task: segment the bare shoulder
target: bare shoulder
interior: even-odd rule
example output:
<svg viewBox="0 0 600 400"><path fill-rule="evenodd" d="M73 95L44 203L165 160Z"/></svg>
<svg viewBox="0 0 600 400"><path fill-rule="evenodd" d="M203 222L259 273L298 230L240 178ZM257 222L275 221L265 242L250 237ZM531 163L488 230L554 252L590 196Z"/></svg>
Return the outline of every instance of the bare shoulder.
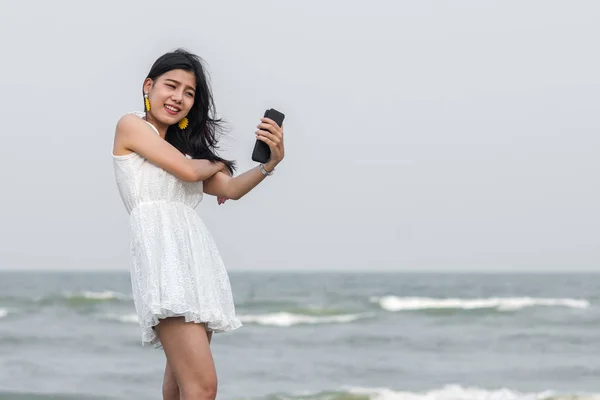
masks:
<svg viewBox="0 0 600 400"><path fill-rule="evenodd" d="M147 139L147 135L154 136L158 136L156 131L152 126L139 116L134 114L124 114L118 121L116 126L115 135L116 138L121 137L127 141L131 140L135 141Z"/></svg>
<svg viewBox="0 0 600 400"><path fill-rule="evenodd" d="M139 132L144 132L144 130L148 129L147 124L137 115L129 113L120 117L116 125L113 149L113 154L117 156L127 155L133 152L127 144L132 138L132 136Z"/></svg>
<svg viewBox="0 0 600 400"><path fill-rule="evenodd" d="M136 129L145 124L145 122L138 116L134 114L129 113L122 116L118 121L116 127L116 134L122 133L126 133Z"/></svg>

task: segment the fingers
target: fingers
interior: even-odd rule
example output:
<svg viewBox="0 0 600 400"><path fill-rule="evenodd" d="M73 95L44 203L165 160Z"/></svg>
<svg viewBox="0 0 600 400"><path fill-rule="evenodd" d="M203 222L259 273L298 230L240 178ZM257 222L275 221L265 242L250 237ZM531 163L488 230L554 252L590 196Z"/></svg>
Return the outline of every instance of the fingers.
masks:
<svg viewBox="0 0 600 400"><path fill-rule="evenodd" d="M279 133L283 136L283 131L282 127L278 126L276 122L268 118L261 118L262 123L257 126L257 128L270 131L271 132L275 134Z"/></svg>
<svg viewBox="0 0 600 400"><path fill-rule="evenodd" d="M279 160L283 158L283 129L277 125L274 121L268 118L261 118L261 123L257 126L258 130L256 132L256 139L262 141L268 145L272 153L272 157Z"/></svg>
<svg viewBox="0 0 600 400"><path fill-rule="evenodd" d="M261 121L264 123L274 127L276 129L280 129L279 125L273 120L269 118L261 118Z"/></svg>
<svg viewBox="0 0 600 400"><path fill-rule="evenodd" d="M277 148L277 143L268 136L272 136L272 134L267 133L264 131L257 131L257 133L256 138L266 143L271 149L272 150Z"/></svg>
<svg viewBox="0 0 600 400"><path fill-rule="evenodd" d="M229 198L219 196L218 198L217 196L218 205L224 204L228 199Z"/></svg>
<svg viewBox="0 0 600 400"><path fill-rule="evenodd" d="M256 132L257 138L260 137L264 137L268 139L274 143L276 145L277 145L282 142L282 139L280 135L277 135L267 131L263 130L259 130L257 131Z"/></svg>

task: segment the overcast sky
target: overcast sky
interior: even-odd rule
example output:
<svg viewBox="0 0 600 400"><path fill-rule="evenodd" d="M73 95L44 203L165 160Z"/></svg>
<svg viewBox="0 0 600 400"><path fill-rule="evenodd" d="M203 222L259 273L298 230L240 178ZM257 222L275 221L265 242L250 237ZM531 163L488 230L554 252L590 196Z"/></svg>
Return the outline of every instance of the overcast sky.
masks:
<svg viewBox="0 0 600 400"><path fill-rule="evenodd" d="M255 126L267 107L285 112L286 157L274 175L241 200L218 206L215 198L207 195L197 210L215 238L228 269L414 271L600 270L600 139L599 133L600 87L600 4L596 1L245 1L16 1L0 0L0 106L2 111L0 269L129 270L128 216L118 196L110 154L116 121L126 112L142 109L141 84L155 58L180 46L199 54L208 64L218 113L229 122L229 135L222 140L223 156L237 160L242 171L255 165L251 160Z"/></svg>

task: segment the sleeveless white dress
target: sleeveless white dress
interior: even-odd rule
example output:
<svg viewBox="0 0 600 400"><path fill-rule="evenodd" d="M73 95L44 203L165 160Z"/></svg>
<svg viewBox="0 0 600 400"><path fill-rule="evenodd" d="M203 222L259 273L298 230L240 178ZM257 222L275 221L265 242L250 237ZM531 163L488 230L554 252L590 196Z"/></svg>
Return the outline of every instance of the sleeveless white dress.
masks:
<svg viewBox="0 0 600 400"><path fill-rule="evenodd" d="M153 327L163 318L174 316L183 316L187 322L205 323L208 331L219 332L234 330L242 325L236 316L229 278L214 241L195 209L203 197L203 182L185 182L135 153L120 156L112 154L116 182L122 200L129 215L130 252L132 257L131 276L133 298L140 325L143 346L152 345L156 348L163 348ZM144 112L133 112L140 118L144 117ZM157 134L156 128L149 123Z"/></svg>

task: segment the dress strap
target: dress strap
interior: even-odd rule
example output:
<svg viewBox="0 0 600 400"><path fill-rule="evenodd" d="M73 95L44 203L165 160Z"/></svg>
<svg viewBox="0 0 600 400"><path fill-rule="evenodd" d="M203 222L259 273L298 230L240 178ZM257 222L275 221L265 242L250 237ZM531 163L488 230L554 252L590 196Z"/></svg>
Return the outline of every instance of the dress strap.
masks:
<svg viewBox="0 0 600 400"><path fill-rule="evenodd" d="M129 114L133 114L137 116L143 120L149 125L150 125L155 132L160 136L160 134L155 126L149 122L144 119L145 117L145 112L138 111L134 111L132 112L127 113Z"/></svg>

